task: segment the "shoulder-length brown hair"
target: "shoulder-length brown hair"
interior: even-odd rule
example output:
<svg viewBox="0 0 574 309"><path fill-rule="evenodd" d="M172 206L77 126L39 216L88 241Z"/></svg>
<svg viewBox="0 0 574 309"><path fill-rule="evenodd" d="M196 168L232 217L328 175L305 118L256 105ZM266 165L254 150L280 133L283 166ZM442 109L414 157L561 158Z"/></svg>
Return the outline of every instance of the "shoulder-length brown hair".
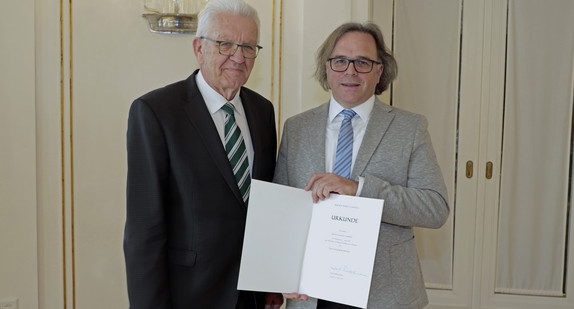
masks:
<svg viewBox="0 0 574 309"><path fill-rule="evenodd" d="M326 91L330 89L328 84L326 72L326 64L330 55L339 39L346 33L355 31L370 34L374 39L376 44L378 61L383 62L383 72L377 85L375 90L375 94L379 95L388 88L389 84L396 78L398 71L397 62L386 45L381 31L377 25L373 23L345 23L333 31L317 51L316 56L316 64L315 77Z"/></svg>

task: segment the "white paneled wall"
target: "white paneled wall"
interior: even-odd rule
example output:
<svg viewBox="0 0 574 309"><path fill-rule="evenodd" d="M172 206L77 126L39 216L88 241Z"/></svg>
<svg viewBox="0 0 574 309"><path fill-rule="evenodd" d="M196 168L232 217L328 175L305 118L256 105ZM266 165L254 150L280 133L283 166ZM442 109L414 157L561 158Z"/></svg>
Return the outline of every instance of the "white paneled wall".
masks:
<svg viewBox="0 0 574 309"><path fill-rule="evenodd" d="M0 19L0 304L20 304L21 308L38 308L37 274L37 248L36 169L36 137L35 75L34 0L24 0L3 5L3 10L14 12Z"/></svg>
<svg viewBox="0 0 574 309"><path fill-rule="evenodd" d="M449 193L449 200L453 202L455 189L455 165L453 160L456 156L456 135L458 102L460 38L462 27L461 23L462 3L458 0L447 0L421 3L414 0L408 0L395 3L394 50L399 67L399 75L394 85L393 96L393 105L414 112L423 114L429 119L429 131ZM417 231L417 246L422 257L421 261L427 287L446 289L452 289L452 268L454 232L454 216L452 215L443 227L436 230L422 229ZM451 208L455 213L455 204L451 202Z"/></svg>
<svg viewBox="0 0 574 309"><path fill-rule="evenodd" d="M546 5L536 1L524 1L511 1L508 19L507 76L502 143L503 154L500 166L501 179L496 290L509 293L562 296L565 282L565 258L567 250L568 204L570 184L570 169L572 132L574 64L574 19L570 18L574 10L574 1L559 1Z"/></svg>

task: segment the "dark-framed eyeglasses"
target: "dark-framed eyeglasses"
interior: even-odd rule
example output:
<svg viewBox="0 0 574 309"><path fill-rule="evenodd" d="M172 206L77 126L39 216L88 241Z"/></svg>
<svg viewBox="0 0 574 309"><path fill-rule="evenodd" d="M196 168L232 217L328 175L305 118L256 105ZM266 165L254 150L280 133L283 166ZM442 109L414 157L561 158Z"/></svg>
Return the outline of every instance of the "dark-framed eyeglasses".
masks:
<svg viewBox="0 0 574 309"><path fill-rule="evenodd" d="M263 47L259 45L245 44L239 44L231 42L216 40L204 36L200 36L200 38L217 43L219 52L219 54L226 56L233 56L237 51L240 46L242 50L243 57L248 59L252 59L256 58L259 52Z"/></svg>
<svg viewBox="0 0 574 309"><path fill-rule="evenodd" d="M351 62L353 64L356 72L361 73L369 73L373 70L374 64L381 64L381 62L365 58L354 59L350 59L343 57L336 57L334 58L329 58L328 60L330 64L331 69L336 72L345 72L348 68Z"/></svg>

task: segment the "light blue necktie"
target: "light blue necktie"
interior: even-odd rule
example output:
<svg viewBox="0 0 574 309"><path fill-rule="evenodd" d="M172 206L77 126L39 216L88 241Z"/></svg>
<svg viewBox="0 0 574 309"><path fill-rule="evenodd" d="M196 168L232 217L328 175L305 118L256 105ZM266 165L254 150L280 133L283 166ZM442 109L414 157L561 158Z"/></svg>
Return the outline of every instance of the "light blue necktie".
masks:
<svg viewBox="0 0 574 309"><path fill-rule="evenodd" d="M346 178L350 178L352 158L353 148L353 131L351 119L356 115L356 112L351 109L344 109L341 113L344 117L339 132L336 151L335 160L333 171L334 173Z"/></svg>

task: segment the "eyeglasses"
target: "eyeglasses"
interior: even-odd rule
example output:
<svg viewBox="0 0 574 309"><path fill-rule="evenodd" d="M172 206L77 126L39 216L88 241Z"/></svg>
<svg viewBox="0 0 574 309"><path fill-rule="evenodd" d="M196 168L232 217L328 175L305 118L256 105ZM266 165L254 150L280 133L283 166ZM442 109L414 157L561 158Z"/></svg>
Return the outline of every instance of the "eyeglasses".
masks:
<svg viewBox="0 0 574 309"><path fill-rule="evenodd" d="M215 40L204 36L202 36L199 38L217 43L219 51L219 54L226 56L233 56L240 46L242 50L243 57L249 59L253 59L257 57L259 50L263 48L262 46L249 44L239 44L231 42Z"/></svg>
<svg viewBox="0 0 574 309"><path fill-rule="evenodd" d="M345 72L348 68L352 62L357 73L369 73L372 71L374 64L381 64L381 62L376 61L369 59L363 58L365 59L356 59L352 60L347 58L341 57L334 58L329 58L328 60L330 64L331 69L336 72Z"/></svg>

